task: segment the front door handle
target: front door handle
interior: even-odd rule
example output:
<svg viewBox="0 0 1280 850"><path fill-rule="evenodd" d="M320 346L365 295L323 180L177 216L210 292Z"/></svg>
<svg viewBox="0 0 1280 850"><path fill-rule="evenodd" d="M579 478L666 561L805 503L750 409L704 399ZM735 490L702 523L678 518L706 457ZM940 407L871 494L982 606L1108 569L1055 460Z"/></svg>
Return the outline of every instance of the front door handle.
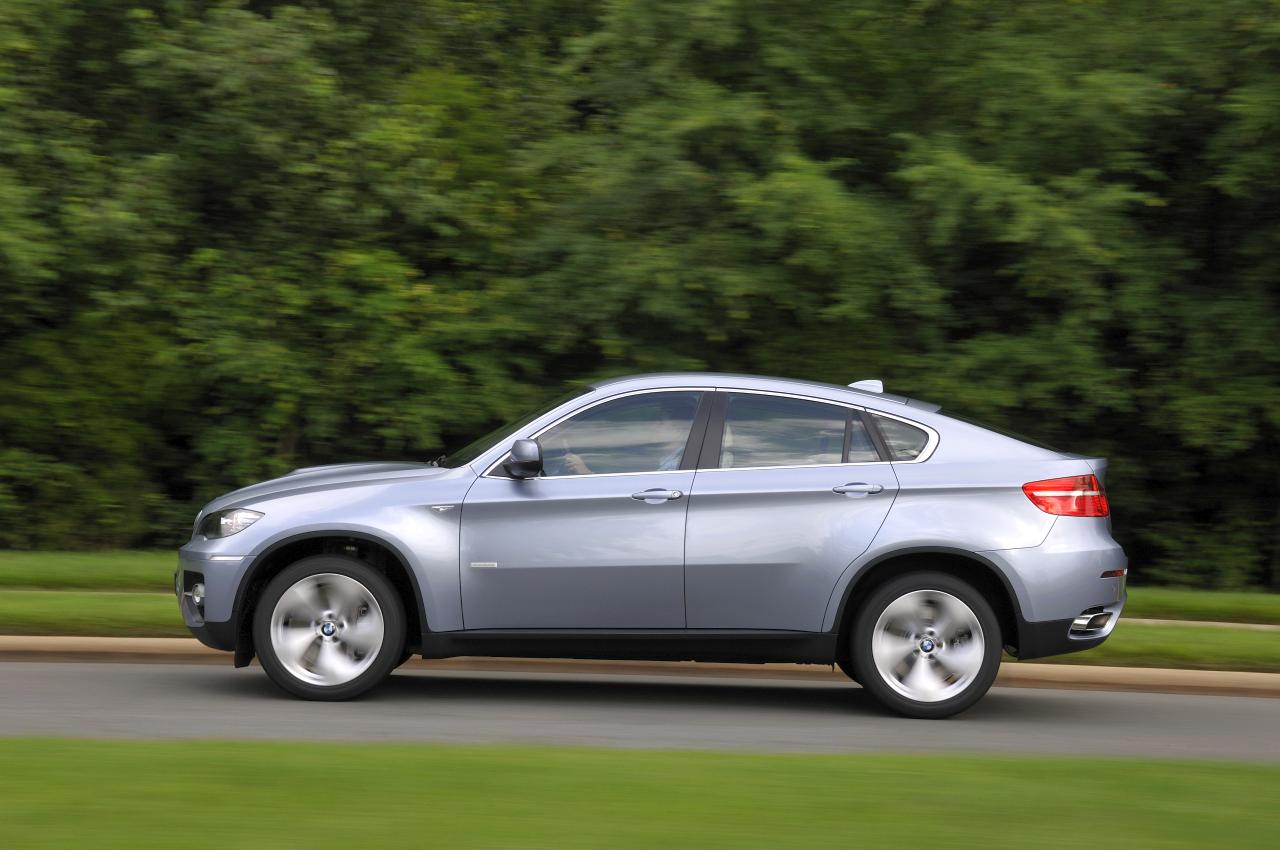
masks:
<svg viewBox="0 0 1280 850"><path fill-rule="evenodd" d="M834 493L853 496L875 494L880 492L884 489L882 485L857 482L837 486L832 488Z"/></svg>
<svg viewBox="0 0 1280 850"><path fill-rule="evenodd" d="M679 499L684 495L682 491L678 490L669 490L658 488L641 491L632 494L631 498L636 500L643 501L649 504L658 504L662 502Z"/></svg>

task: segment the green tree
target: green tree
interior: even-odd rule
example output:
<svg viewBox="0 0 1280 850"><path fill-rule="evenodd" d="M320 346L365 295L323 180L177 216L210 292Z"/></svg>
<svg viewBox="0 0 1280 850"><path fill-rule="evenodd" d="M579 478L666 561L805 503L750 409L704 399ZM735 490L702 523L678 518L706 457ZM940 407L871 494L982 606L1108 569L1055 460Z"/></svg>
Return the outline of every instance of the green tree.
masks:
<svg viewBox="0 0 1280 850"><path fill-rule="evenodd" d="M562 382L640 370L686 368L752 371L844 382L864 376L1076 451L1109 456L1116 529L1140 577L1217 587L1280 581L1280 346L1276 343L1280 158L1280 31L1271 2L1013 2L700 0L487 2L335 0L296 3L133 0L10 0L0 13L0 546L166 545L183 536L193 508L213 494L300 465L358 458L429 457L555 393Z"/></svg>

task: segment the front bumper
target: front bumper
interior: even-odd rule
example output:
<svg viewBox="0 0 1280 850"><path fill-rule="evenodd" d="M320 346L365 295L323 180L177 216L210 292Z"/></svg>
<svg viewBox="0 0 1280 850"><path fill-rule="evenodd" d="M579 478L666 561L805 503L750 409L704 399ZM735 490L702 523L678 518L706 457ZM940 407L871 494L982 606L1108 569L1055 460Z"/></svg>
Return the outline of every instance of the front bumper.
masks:
<svg viewBox="0 0 1280 850"><path fill-rule="evenodd" d="M226 651L233 651L236 647L238 632L238 625L234 620L218 621L209 621L205 619L204 605L197 604L192 598L191 589L196 583L204 583L205 574L195 569L188 569L180 562L174 576L174 590L184 623L192 634L203 644L211 648Z"/></svg>
<svg viewBox="0 0 1280 850"><path fill-rule="evenodd" d="M234 596L242 576L249 565L250 558L225 553L211 547L201 539L181 548L174 578L174 590L184 623L191 632L202 644L218 650L235 651L239 641L239 623L234 615ZM196 604L191 595L191 589L197 582L205 585L205 596L202 604Z"/></svg>
<svg viewBox="0 0 1280 850"><path fill-rule="evenodd" d="M227 651L235 651L237 647L238 631L238 626L233 620L223 622L207 622L198 626L187 625L190 632L204 645L216 650Z"/></svg>

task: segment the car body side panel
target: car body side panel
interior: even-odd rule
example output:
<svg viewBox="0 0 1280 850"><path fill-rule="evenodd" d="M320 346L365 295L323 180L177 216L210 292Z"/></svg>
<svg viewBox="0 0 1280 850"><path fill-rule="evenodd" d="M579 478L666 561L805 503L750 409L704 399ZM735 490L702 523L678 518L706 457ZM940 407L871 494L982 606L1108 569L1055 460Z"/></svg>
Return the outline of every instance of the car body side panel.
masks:
<svg viewBox="0 0 1280 850"><path fill-rule="evenodd" d="M899 495L878 540L908 543L950 541L949 545L976 551L1034 547L1040 545L1048 535L1056 517L1039 510L1022 491L1022 485L1029 481L1089 471L1083 462L1004 463L1000 462L952 463L930 461L922 464L893 464L899 483Z"/></svg>
<svg viewBox="0 0 1280 850"><path fill-rule="evenodd" d="M699 470L691 495L686 537L686 605L689 628L774 629L818 631L830 589L849 562L869 547L892 505L898 486L890 463L874 463L787 468ZM834 487L857 482L883 487L879 493L844 495L832 491Z"/></svg>

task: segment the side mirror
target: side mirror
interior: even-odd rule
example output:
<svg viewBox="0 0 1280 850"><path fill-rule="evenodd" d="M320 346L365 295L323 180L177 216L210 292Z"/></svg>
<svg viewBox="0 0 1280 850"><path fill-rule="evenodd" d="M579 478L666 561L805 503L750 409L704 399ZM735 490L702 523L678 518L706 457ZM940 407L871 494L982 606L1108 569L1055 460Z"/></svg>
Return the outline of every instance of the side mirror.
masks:
<svg viewBox="0 0 1280 850"><path fill-rule="evenodd" d="M541 473L543 468L543 462L541 448L537 441L529 439L515 440L510 452L510 457L503 463L503 469L514 479L527 479L535 477Z"/></svg>

